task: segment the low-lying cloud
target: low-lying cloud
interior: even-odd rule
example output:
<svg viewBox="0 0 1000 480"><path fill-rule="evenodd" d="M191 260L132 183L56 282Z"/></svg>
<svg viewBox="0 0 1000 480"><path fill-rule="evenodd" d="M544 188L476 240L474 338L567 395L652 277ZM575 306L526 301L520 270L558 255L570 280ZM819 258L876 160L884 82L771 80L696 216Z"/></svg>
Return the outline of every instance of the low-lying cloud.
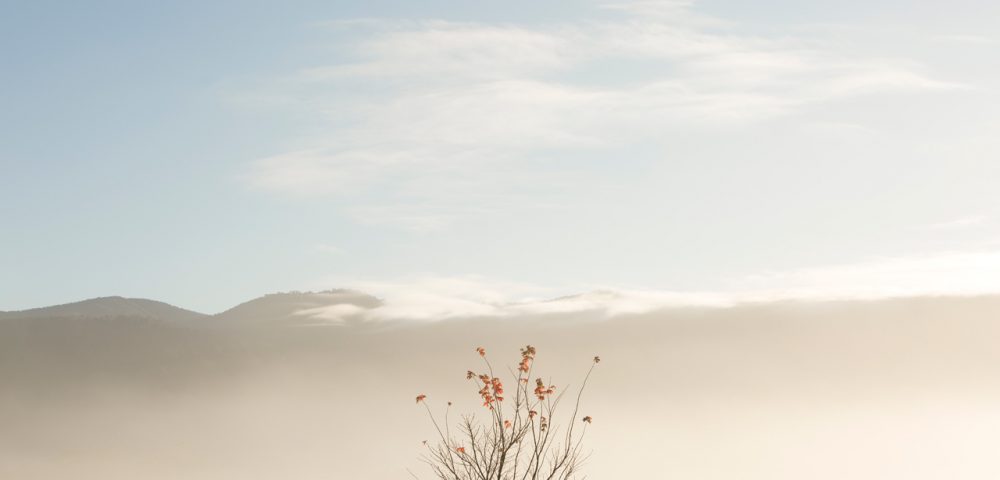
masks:
<svg viewBox="0 0 1000 480"><path fill-rule="evenodd" d="M995 278L1000 278L1000 250L942 252L922 255L878 258L863 262L739 276L730 280L728 289L676 291L648 288L625 288L603 285L576 285L560 289L527 283L498 281L478 276L422 276L393 281L367 281L350 283L351 287L379 297L382 304L369 308L339 305L301 310L298 315L335 322L350 320L393 321L430 321L463 318L531 317L572 314L589 318L601 319L679 307L722 308L746 304L788 301L870 300L888 298L924 296L965 296L998 293Z"/></svg>

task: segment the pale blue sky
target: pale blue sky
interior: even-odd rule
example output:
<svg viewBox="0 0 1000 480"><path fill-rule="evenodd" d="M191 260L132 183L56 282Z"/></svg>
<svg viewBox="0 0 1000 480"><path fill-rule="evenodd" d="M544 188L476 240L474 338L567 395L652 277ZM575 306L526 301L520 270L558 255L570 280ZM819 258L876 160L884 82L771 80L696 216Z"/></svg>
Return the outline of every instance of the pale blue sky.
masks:
<svg viewBox="0 0 1000 480"><path fill-rule="evenodd" d="M1000 134L1000 7L993 2L811 1L593 2L382 2L282 1L68 2L7 0L0 15L0 311L113 295L150 297L211 313L269 291L361 286L381 294L434 288L483 299L566 293L597 288L663 292L784 292L829 294L979 292L1000 284Z"/></svg>

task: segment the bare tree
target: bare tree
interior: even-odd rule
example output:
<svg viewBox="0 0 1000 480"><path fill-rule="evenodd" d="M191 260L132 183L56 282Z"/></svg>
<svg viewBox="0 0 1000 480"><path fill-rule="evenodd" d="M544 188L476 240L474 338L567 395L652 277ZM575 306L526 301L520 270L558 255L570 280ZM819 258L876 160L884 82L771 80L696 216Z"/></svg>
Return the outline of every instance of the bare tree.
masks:
<svg viewBox="0 0 1000 480"><path fill-rule="evenodd" d="M561 389L557 394L556 386L538 377L531 381L536 353L535 347L528 345L520 350L521 359L516 368L509 369L510 376L516 380L513 397L509 398L502 381L496 375L483 347L476 349L484 365L483 372L467 371L466 378L474 383L488 418L482 419L474 414L462 415L453 428L451 420L452 402L447 403L442 423L438 421L423 394L416 397L417 403L424 405L438 436L437 442L424 442L427 451L420 457L440 480L567 480L578 478L580 468L588 456L581 453L582 442L592 419L589 415L578 419L581 399L591 374L600 361L596 355L576 395L567 426L557 424L559 408L565 393Z"/></svg>

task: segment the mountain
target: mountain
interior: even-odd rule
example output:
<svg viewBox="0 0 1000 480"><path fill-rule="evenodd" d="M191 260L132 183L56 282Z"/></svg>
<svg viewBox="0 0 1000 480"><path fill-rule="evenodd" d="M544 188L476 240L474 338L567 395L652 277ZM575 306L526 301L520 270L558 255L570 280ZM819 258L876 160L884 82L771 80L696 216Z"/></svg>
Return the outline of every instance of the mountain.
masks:
<svg viewBox="0 0 1000 480"><path fill-rule="evenodd" d="M209 317L204 314L184 309L162 302L146 299L113 296L90 299L72 303L11 312L0 312L0 319L19 319L65 317L91 318L98 317L135 317L146 318L170 322L185 323L198 321Z"/></svg>
<svg viewBox="0 0 1000 480"><path fill-rule="evenodd" d="M370 295L350 290L336 289L319 292L290 292L269 294L241 304L214 316L213 320L220 325L264 326L269 325L303 325L341 323L357 318L362 312L380 306L382 301Z"/></svg>
<svg viewBox="0 0 1000 480"><path fill-rule="evenodd" d="M216 315L208 315L180 308L158 301L117 296L96 298L67 304L10 312L0 312L0 320L62 319L138 318L149 319L170 323L197 326L228 327L293 326L321 324L338 324L361 318L359 314L382 304L380 300L364 293L348 290L329 290L318 292L287 292L270 294L248 301Z"/></svg>

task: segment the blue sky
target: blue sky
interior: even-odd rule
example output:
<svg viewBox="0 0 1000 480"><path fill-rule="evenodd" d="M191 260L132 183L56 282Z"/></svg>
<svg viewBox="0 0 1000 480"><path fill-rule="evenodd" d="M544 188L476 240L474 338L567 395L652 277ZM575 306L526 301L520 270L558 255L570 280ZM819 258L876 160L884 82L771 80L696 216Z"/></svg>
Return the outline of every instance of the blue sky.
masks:
<svg viewBox="0 0 1000 480"><path fill-rule="evenodd" d="M0 310L12 310L106 295L144 296L211 313L269 291L358 286L386 295L425 290L493 302L606 288L624 291L833 296L983 292L998 279L1000 117L997 6L990 2L752 2L502 2L6 2L0 20L0 222Z"/></svg>

